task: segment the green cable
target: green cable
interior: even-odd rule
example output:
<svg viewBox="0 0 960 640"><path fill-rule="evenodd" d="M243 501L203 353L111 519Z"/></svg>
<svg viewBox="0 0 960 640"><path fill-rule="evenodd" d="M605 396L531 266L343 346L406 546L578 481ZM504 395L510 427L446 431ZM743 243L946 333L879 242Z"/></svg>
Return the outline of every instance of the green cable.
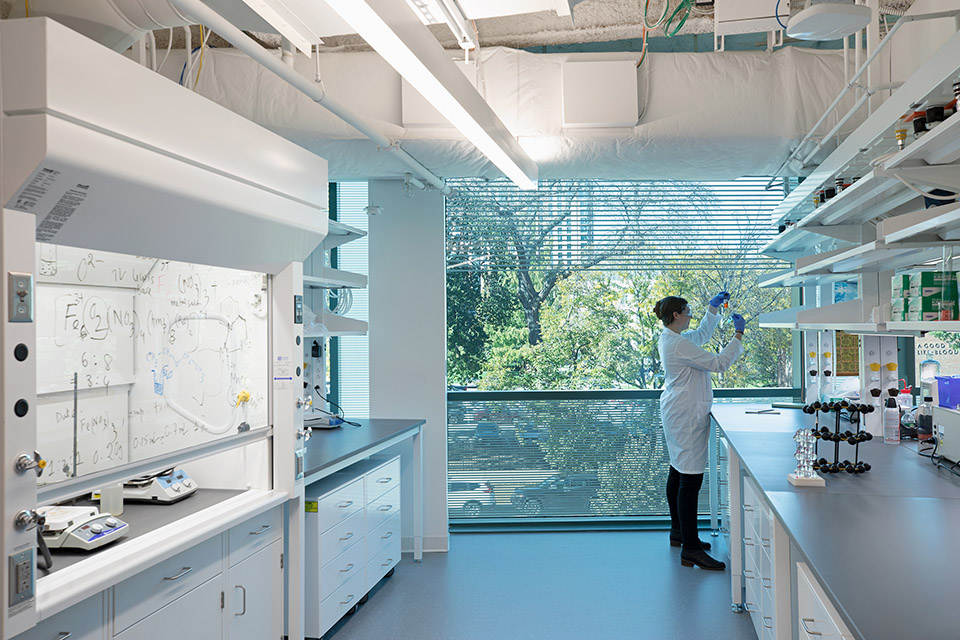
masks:
<svg viewBox="0 0 960 640"><path fill-rule="evenodd" d="M647 15L650 0L646 0L644 7L643 20L644 26L649 30L653 30L657 28L662 24L663 24L669 10L669 0L666 0L663 13L659 19L655 24L651 25L647 22Z"/></svg>
<svg viewBox="0 0 960 640"><path fill-rule="evenodd" d="M665 33L667 37L671 37L677 34L684 25L689 15L693 0L681 0L674 11L667 20L664 29ZM670 31L670 27L677 15L686 8L686 10L682 18L672 32Z"/></svg>

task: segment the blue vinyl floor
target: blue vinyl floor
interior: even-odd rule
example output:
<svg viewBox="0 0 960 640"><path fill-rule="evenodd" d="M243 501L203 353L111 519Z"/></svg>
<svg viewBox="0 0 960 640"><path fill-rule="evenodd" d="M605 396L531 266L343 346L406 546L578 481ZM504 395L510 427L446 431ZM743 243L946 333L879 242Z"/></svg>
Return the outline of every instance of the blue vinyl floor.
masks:
<svg viewBox="0 0 960 640"><path fill-rule="evenodd" d="M756 640L748 614L731 613L730 572L708 572L679 566L679 549L669 547L666 531L625 531L614 532L451 534L449 554L425 554L423 563L416 564L405 554L393 577L384 580L372 591L369 601L327 633L327 640L472 640L487 639L562 640L566 639L699 640ZM716 541L703 531L701 539Z"/></svg>

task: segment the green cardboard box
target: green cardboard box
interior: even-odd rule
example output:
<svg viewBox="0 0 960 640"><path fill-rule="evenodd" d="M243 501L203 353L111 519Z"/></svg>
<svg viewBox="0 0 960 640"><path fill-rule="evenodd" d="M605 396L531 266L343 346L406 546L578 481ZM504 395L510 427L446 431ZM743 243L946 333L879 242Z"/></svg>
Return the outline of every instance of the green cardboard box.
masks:
<svg viewBox="0 0 960 640"><path fill-rule="evenodd" d="M910 274L909 297L918 297L936 294L941 292L946 288L953 292L953 297L956 297L957 285L957 272L949 271L921 271Z"/></svg>
<svg viewBox="0 0 960 640"><path fill-rule="evenodd" d="M903 273L892 276L891 289L891 296L893 300L905 298L909 296L910 286L910 273Z"/></svg>

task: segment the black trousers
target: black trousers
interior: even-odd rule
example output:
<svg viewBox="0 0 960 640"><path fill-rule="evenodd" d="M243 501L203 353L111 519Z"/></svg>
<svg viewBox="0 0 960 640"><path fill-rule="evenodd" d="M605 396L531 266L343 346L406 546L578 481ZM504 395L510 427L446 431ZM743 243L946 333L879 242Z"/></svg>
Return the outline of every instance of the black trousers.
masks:
<svg viewBox="0 0 960 640"><path fill-rule="evenodd" d="M702 546L698 536L697 522L698 510L698 497L702 484L704 474L685 474L681 473L671 466L669 472L666 487L666 493L671 519L671 538L679 537L683 548L689 550L701 550Z"/></svg>

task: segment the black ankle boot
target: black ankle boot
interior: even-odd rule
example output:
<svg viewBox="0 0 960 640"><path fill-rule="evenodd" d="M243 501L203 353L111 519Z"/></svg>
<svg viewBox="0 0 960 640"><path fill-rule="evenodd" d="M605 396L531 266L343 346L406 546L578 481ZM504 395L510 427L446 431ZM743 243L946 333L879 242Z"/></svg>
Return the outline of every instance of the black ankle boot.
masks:
<svg viewBox="0 0 960 640"><path fill-rule="evenodd" d="M682 543L681 539L678 534L677 536L672 534L670 536L670 547L681 547ZM711 542L701 541L701 545L704 550L709 550L711 547Z"/></svg>
<svg viewBox="0 0 960 640"><path fill-rule="evenodd" d="M681 552L681 565L688 567L696 566L706 570L721 571L725 569L726 565L722 562L716 560L710 556L702 549L694 550L683 549Z"/></svg>

